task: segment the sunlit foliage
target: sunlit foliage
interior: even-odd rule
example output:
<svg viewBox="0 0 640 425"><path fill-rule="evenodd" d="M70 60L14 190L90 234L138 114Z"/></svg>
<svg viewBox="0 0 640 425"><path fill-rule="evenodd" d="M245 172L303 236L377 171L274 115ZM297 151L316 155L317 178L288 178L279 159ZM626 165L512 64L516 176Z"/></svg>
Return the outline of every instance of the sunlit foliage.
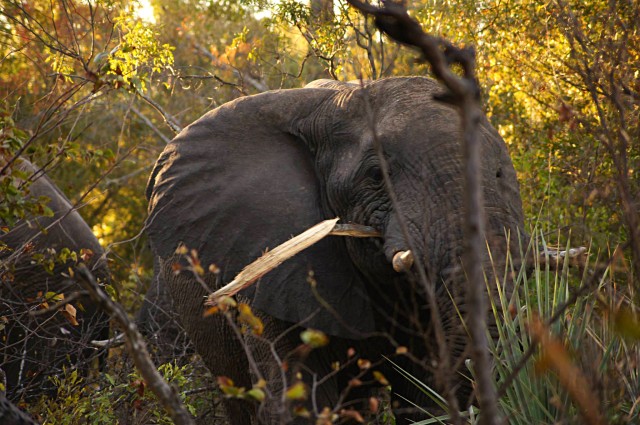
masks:
<svg viewBox="0 0 640 425"><path fill-rule="evenodd" d="M44 201L24 202L27 177L10 166L19 153L44 169L73 201L108 251L118 297L132 313L136 311L152 276L152 263L143 233L146 214L145 188L148 172L163 147L179 130L209 110L235 98L274 89L299 87L317 78L372 79L411 74L429 75L429 67L412 51L389 41L378 32L372 21L355 12L343 0L304 2L292 0L151 0L155 20L141 19L133 0L4 1L0 7L0 165L0 218L9 225L28 214L48 214ZM416 0L407 5L427 32L446 37L457 44L475 45L478 73L486 112L507 143L519 177L526 217L564 244L570 234L574 244L594 243L593 251L614 252L615 246L622 245L624 272L633 283L633 264L640 263L632 232L638 232L640 158L640 4L631 0L553 0L546 3L532 0ZM80 387L80 378L70 375L62 388ZM64 398L74 404L80 393L75 389Z"/></svg>

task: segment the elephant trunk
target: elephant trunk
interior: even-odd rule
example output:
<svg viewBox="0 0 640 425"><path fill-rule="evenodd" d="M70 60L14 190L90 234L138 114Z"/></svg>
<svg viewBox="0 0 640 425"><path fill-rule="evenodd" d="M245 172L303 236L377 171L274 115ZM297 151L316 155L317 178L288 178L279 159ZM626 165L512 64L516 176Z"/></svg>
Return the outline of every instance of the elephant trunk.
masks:
<svg viewBox="0 0 640 425"><path fill-rule="evenodd" d="M397 212L391 215L384 232L384 253L387 260L393 267L396 272L408 272L413 266L417 255L424 254L424 238L420 227L416 225L414 220L398 217ZM420 260L421 262L424 255L421 255ZM401 207L399 211L404 211Z"/></svg>

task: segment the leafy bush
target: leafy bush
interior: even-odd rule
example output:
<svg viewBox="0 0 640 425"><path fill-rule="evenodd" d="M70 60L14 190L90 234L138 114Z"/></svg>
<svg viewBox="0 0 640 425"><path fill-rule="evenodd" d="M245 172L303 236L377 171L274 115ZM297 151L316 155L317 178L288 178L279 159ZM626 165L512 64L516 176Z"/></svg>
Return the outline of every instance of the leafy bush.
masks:
<svg viewBox="0 0 640 425"><path fill-rule="evenodd" d="M169 425L173 423L152 392L146 388L146 384L137 371L115 375L106 373L95 379L86 379L79 376L76 370L67 370L62 378L53 377L54 383L58 387L56 399L43 397L37 404L29 409L33 416L41 419L43 424L70 425L84 424L101 425L122 423L133 424L164 424ZM210 387L203 384L196 362L180 366L168 362L158 368L165 380L175 387L178 394L190 413L195 416L211 407Z"/></svg>

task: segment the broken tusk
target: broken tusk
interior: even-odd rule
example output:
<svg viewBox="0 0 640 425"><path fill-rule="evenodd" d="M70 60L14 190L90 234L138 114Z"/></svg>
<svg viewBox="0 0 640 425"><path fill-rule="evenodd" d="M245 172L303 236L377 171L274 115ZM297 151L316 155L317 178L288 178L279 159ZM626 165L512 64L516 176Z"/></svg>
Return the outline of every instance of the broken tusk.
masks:
<svg viewBox="0 0 640 425"><path fill-rule="evenodd" d="M409 270L412 266L414 262L413 253L409 250L405 251L400 251L395 254L393 258L392 263L393 267L396 272L405 272Z"/></svg>

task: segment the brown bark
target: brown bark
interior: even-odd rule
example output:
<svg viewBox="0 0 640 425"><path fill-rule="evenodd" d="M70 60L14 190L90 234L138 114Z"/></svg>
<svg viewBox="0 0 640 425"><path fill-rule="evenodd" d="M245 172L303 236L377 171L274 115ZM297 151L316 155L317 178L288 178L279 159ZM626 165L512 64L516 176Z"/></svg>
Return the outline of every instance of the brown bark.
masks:
<svg viewBox="0 0 640 425"><path fill-rule="evenodd" d="M485 249L484 240L483 205L480 172L480 147L477 137L477 127L483 115L479 105L479 89L475 75L475 52L468 48L460 49L445 40L426 34L418 22L409 16L403 4L386 1L381 8L356 0L347 0L350 4L363 12L374 16L379 29L397 42L418 48L431 65L433 74L447 87L448 91L438 99L458 107L461 115L464 134L463 161L465 177L465 238L467 242L464 255L465 270L468 276L469 290L467 294L469 305L467 321L471 335L472 355L476 376L477 394L482 412L480 423L485 425L501 423L489 356L486 329L487 312L485 296L486 290L482 266ZM459 64L463 70L463 77L456 75L450 68L451 64Z"/></svg>

